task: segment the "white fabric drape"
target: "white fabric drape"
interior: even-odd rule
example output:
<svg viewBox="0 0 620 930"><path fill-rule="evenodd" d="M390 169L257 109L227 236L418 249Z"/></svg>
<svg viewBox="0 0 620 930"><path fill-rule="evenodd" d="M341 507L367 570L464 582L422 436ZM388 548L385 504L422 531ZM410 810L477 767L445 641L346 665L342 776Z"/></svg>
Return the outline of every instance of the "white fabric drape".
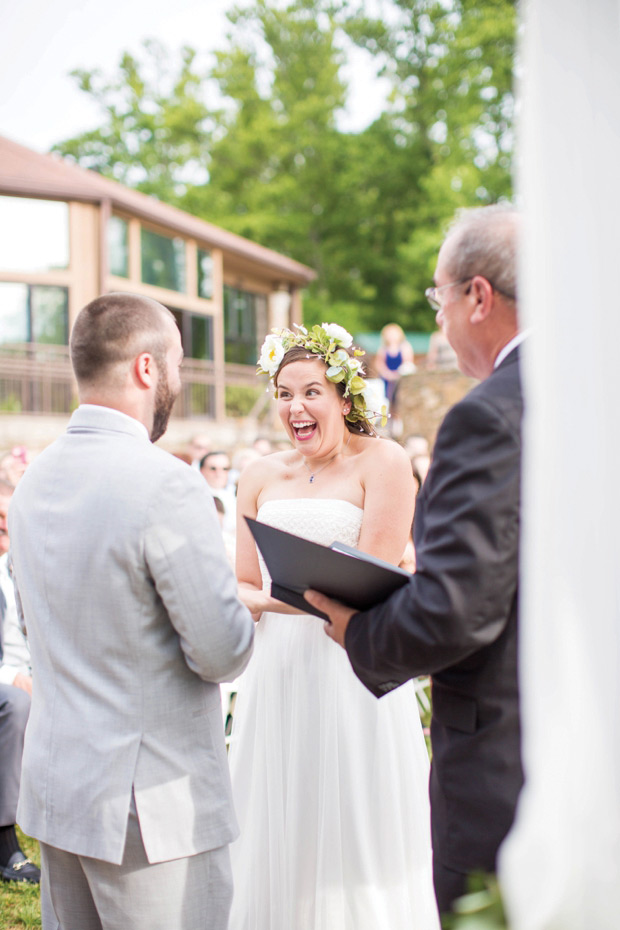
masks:
<svg viewBox="0 0 620 930"><path fill-rule="evenodd" d="M525 324L536 327L525 353L526 420L525 425L521 671L524 750L526 781L515 825L502 850L500 872L512 930L616 930L620 924L620 174L620 0L531 0L523 5L522 69L523 73L519 183L526 220L521 303Z"/></svg>

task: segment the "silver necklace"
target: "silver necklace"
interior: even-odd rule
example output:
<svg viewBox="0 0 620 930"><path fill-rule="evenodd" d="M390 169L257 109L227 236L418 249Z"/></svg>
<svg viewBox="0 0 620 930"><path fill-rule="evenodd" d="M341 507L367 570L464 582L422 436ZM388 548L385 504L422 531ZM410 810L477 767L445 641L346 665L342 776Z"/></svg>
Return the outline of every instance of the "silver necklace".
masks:
<svg viewBox="0 0 620 930"><path fill-rule="evenodd" d="M309 482L311 485L314 481L316 476L325 468L334 461L338 454L337 452L329 461L313 472L307 462L303 458L303 463L308 470L310 471Z"/></svg>
<svg viewBox="0 0 620 930"><path fill-rule="evenodd" d="M341 453L339 452L334 455L330 460L321 466L316 471L312 471L312 470L304 457L302 460L304 465L310 473L309 482L311 485L314 481L316 476L325 468L334 461L336 457ZM351 436L350 432L347 441L344 448L348 446Z"/></svg>

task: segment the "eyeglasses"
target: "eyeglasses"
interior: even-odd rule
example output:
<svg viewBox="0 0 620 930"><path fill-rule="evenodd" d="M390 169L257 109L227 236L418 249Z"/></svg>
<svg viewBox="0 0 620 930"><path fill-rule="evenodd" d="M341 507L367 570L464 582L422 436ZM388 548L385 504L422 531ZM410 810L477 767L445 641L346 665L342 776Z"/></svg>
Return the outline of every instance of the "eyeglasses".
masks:
<svg viewBox="0 0 620 930"><path fill-rule="evenodd" d="M440 291L456 286L461 285L472 279L469 277L464 279L446 284L439 287L434 286L430 287L425 290L425 295L431 307L435 313L439 312L442 306L437 296Z"/></svg>

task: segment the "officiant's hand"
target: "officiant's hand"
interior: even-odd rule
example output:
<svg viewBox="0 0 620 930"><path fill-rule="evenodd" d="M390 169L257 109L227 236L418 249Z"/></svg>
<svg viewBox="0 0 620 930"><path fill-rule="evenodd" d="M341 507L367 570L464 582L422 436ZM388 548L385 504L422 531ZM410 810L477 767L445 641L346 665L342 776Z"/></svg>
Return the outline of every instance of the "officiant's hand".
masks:
<svg viewBox="0 0 620 930"><path fill-rule="evenodd" d="M310 589L304 592L304 598L312 605L328 615L329 621L325 622L324 627L326 634L345 649L346 630L350 619L357 611L316 591Z"/></svg>

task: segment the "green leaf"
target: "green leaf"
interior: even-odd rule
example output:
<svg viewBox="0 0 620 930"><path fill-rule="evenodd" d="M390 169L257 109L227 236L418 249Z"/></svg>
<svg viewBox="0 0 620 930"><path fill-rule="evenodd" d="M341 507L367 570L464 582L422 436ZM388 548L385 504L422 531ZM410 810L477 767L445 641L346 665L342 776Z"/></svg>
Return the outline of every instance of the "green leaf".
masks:
<svg viewBox="0 0 620 930"><path fill-rule="evenodd" d="M354 395L358 394L362 392L366 386L366 383L364 379L356 375L351 381L349 386L350 392Z"/></svg>

